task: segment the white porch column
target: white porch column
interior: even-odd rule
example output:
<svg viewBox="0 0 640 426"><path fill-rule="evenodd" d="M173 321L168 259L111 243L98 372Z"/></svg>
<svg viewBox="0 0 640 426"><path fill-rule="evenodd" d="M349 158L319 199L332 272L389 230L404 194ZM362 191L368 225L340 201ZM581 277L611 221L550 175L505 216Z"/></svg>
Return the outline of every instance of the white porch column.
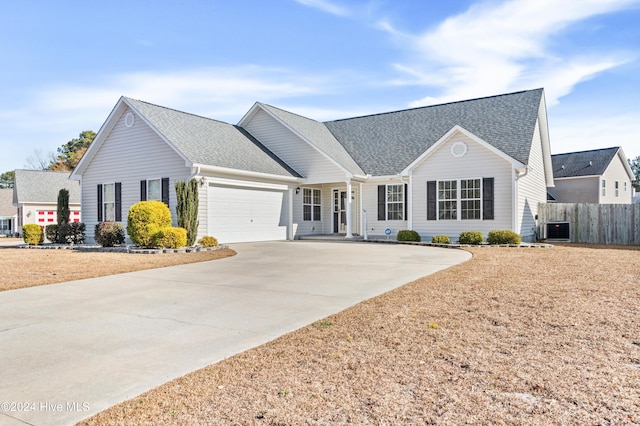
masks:
<svg viewBox="0 0 640 426"><path fill-rule="evenodd" d="M413 210L412 206L413 202L412 195L413 191L412 190L413 178L411 173L409 176L409 181L407 187L407 194L405 194L405 203L407 203L407 226L409 230L413 230Z"/></svg>
<svg viewBox="0 0 640 426"><path fill-rule="evenodd" d="M347 203L346 204L346 234L345 238L349 239L353 238L352 229L353 225L352 210L352 198L351 194L352 190L352 185L350 180L347 180L346 199Z"/></svg>
<svg viewBox="0 0 640 426"><path fill-rule="evenodd" d="M287 194L288 192L288 196L287 229L287 240L294 240L293 225L293 193L296 189L290 185Z"/></svg>

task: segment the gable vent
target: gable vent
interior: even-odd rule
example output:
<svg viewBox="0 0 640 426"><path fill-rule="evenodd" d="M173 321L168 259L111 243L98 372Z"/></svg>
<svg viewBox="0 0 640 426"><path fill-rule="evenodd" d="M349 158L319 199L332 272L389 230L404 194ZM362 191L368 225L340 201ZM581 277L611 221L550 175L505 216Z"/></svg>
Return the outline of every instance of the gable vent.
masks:
<svg viewBox="0 0 640 426"><path fill-rule="evenodd" d="M125 125L128 129L129 128L133 126L135 122L135 117L133 113L132 112L128 112L125 117L125 121L124 119Z"/></svg>

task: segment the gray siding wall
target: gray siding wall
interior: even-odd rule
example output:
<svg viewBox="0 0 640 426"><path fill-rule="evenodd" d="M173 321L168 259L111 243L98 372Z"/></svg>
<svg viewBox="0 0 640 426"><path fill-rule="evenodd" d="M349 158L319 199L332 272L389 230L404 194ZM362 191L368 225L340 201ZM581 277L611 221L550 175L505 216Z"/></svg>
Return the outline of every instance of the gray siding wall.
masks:
<svg viewBox="0 0 640 426"><path fill-rule="evenodd" d="M97 223L97 184L122 182L122 222L126 228L129 207L140 201L140 180L169 177L170 205L174 226L177 226L176 205L176 198L174 185L175 179L187 179L190 174L190 168L186 167L183 159L137 116L133 127L127 128L124 123L124 118L129 111L127 107L120 117L111 132L106 138L86 169L82 177L82 213L83 221L86 225L87 243L94 243L94 230Z"/></svg>
<svg viewBox="0 0 640 426"><path fill-rule="evenodd" d="M617 154L601 178L606 180L606 196L600 196L600 203L605 204L631 204L632 200L631 182L622 161ZM618 194L616 197L615 187L615 183L617 180L619 187ZM625 182L626 184L626 192L625 189Z"/></svg>
<svg viewBox="0 0 640 426"><path fill-rule="evenodd" d="M538 213L538 204L546 202L547 191L541 141L538 123L535 128L529 159L528 170L527 174L516 181L518 198L517 222L515 231L521 235L523 241L534 241L537 227L535 218Z"/></svg>
<svg viewBox="0 0 640 426"><path fill-rule="evenodd" d="M598 203L598 195L600 180L598 176L591 176L587 177L554 179L555 187L548 189L549 193L555 197L558 203Z"/></svg>
<svg viewBox="0 0 640 426"><path fill-rule="evenodd" d="M264 111L259 110L244 127L245 129L275 154L307 179L308 184L345 180L345 172L304 141L289 130Z"/></svg>
<svg viewBox="0 0 640 426"><path fill-rule="evenodd" d="M449 140L444 143L414 170L412 178L413 208L413 229L420 233L423 239L430 242L432 235L446 235L456 241L461 231L481 231L485 237L491 229L508 229L515 230L513 226L512 204L513 196L512 171L511 164L482 145L460 133L456 133ZM427 181L442 180L485 178L494 177L494 220L427 220ZM454 157L451 152L452 145L457 142L464 142L468 148L466 155L459 157Z"/></svg>

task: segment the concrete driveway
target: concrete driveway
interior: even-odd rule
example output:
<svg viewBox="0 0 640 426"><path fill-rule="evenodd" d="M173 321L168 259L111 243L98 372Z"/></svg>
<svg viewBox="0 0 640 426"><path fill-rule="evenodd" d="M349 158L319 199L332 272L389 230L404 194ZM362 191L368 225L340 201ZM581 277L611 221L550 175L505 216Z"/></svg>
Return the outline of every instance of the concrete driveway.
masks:
<svg viewBox="0 0 640 426"><path fill-rule="evenodd" d="M418 278L467 260L471 254L460 250L388 244L297 241L236 244L231 246L239 255L226 259L10 291L0 293L0 425L52 425L71 424L182 375L258 345Z"/></svg>

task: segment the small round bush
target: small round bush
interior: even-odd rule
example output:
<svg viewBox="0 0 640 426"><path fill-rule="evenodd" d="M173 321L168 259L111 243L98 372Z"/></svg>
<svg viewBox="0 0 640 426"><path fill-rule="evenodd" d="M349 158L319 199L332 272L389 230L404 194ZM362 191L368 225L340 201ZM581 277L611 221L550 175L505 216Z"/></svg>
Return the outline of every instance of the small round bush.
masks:
<svg viewBox="0 0 640 426"><path fill-rule="evenodd" d="M421 238L418 232L411 230L399 230L397 236L397 241L405 241L420 242Z"/></svg>
<svg viewBox="0 0 640 426"><path fill-rule="evenodd" d="M482 233L478 231L465 231L460 233L459 238L459 243L462 244L478 245L482 243L483 239Z"/></svg>
<svg viewBox="0 0 640 426"><path fill-rule="evenodd" d="M198 244L199 244L203 247L214 247L218 246L218 242L216 238L211 236L205 236L198 240Z"/></svg>
<svg viewBox="0 0 640 426"><path fill-rule="evenodd" d="M153 245L157 247L170 248L175 249L186 246L187 242L187 233L186 229L178 227L167 227L159 230L153 235Z"/></svg>
<svg viewBox="0 0 640 426"><path fill-rule="evenodd" d="M58 225L56 224L50 224L45 227L45 237L51 242L58 242L59 236L58 229Z"/></svg>
<svg viewBox="0 0 640 426"><path fill-rule="evenodd" d="M450 239L448 236L444 235L436 235L432 237L432 243L439 244L450 244Z"/></svg>
<svg viewBox="0 0 640 426"><path fill-rule="evenodd" d="M131 206L129 210L127 224L127 232L132 242L137 245L144 247L155 247L154 235L162 229L171 227L171 213L167 205L162 201L142 201Z"/></svg>
<svg viewBox="0 0 640 426"><path fill-rule="evenodd" d="M487 240L487 244L506 244L519 245L521 242L521 236L518 234L510 230L493 230L488 233Z"/></svg>
<svg viewBox="0 0 640 426"><path fill-rule="evenodd" d="M125 234L124 227L121 223L115 222L100 222L95 227L95 232L94 237L97 243L104 247L113 247L116 245L125 243Z"/></svg>
<svg viewBox="0 0 640 426"><path fill-rule="evenodd" d="M27 224L22 227L23 234L23 238L25 243L31 245L41 245L44 241L44 233L42 229L39 225L35 224Z"/></svg>

